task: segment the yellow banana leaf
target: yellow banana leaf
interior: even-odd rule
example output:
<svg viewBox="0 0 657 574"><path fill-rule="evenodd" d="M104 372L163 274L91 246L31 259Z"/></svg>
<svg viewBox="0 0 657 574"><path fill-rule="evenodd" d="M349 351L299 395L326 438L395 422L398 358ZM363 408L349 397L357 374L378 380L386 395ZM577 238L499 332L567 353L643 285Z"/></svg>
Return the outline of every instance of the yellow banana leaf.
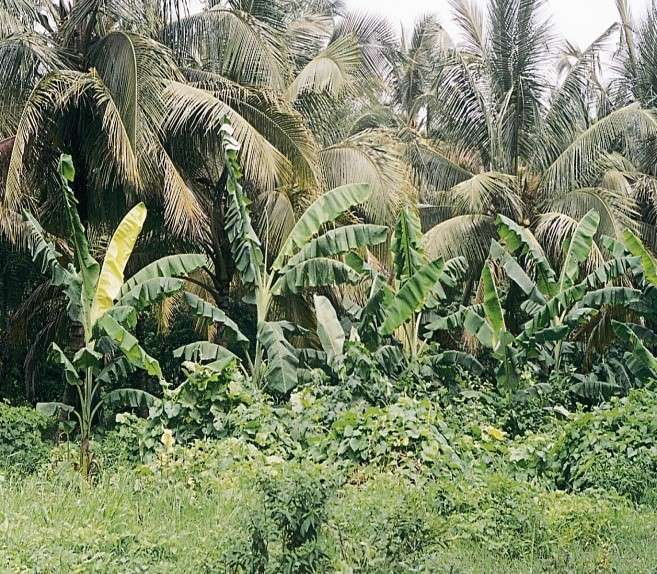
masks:
<svg viewBox="0 0 657 574"><path fill-rule="evenodd" d="M147 213L147 209L143 203L139 203L126 215L115 231L107 250L98 282L91 310L91 325L93 325L113 306L115 299L119 296L121 288L124 282L124 270L144 223Z"/></svg>

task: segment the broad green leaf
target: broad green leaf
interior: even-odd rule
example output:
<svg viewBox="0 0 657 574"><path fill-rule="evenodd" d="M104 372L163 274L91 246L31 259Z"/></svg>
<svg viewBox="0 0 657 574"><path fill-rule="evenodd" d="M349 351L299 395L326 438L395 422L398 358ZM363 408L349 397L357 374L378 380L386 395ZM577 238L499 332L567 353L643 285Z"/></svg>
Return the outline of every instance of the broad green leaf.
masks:
<svg viewBox="0 0 657 574"><path fill-rule="evenodd" d="M484 366L471 354L459 351L447 351L440 354L435 358L439 366L447 365L454 366L460 366L476 374L480 374L484 372Z"/></svg>
<svg viewBox="0 0 657 574"><path fill-rule="evenodd" d="M645 247L641 241L633 232L628 229L624 231L623 237L625 246L629 252L636 257L640 258L644 276L647 282L654 286L657 286L657 262L655 259Z"/></svg>
<svg viewBox="0 0 657 574"><path fill-rule="evenodd" d="M363 308L358 312L358 335L362 341L371 347L377 344L381 334L380 327L385 319L385 309L387 309L394 296L392 289L381 276L377 274L373 279L367 302Z"/></svg>
<svg viewBox="0 0 657 574"><path fill-rule="evenodd" d="M540 292L546 297L550 297L556 294L556 275L548 261L543 250L538 241L531 232L531 231L519 225L512 220L502 215L498 215L496 222L497 229L502 243L512 255L519 253L530 257L536 265L536 284Z"/></svg>
<svg viewBox="0 0 657 574"><path fill-rule="evenodd" d="M124 271L146 219L147 211L144 203L140 203L128 212L115 231L107 249L98 281L91 309L91 325L93 326L99 318L111 308L118 297L124 282Z"/></svg>
<svg viewBox="0 0 657 574"><path fill-rule="evenodd" d="M103 355L94 349L92 342L76 352L73 358L73 363L76 369L81 370L92 368L96 369L102 367Z"/></svg>
<svg viewBox="0 0 657 574"><path fill-rule="evenodd" d="M63 179L68 182L73 182L75 178L75 169L72 158L71 154L62 154L60 160L60 173Z"/></svg>
<svg viewBox="0 0 657 574"><path fill-rule="evenodd" d="M116 304L118 306L129 306L134 308L139 311L144 310L168 297L172 296L182 291L185 286L185 281L182 279L167 277L158 277L144 281L139 284L119 298Z"/></svg>
<svg viewBox="0 0 657 574"><path fill-rule="evenodd" d="M597 231L600 220L599 214L594 210L590 210L580 221L574 231L572 236L568 242L568 247L564 261L559 283L561 292L575 285L580 274L580 267L588 258L592 248L594 238Z"/></svg>
<svg viewBox="0 0 657 574"><path fill-rule="evenodd" d="M45 403L37 403L35 407L37 411L45 416L50 417L57 415L62 412L69 414L76 412L73 406L59 402L49 402Z"/></svg>
<svg viewBox="0 0 657 574"><path fill-rule="evenodd" d="M422 267L411 276L388 304L385 310L385 320L381 330L383 335L389 335L411 318L416 313L421 312L429 296L442 275L445 265L443 259L438 259Z"/></svg>
<svg viewBox="0 0 657 574"><path fill-rule="evenodd" d="M248 343L248 339L241 331L236 323L231 319L220 309L194 294L186 292L184 296L186 302L197 316L208 320L214 323L224 326L235 335L237 341L241 343Z"/></svg>
<svg viewBox="0 0 657 574"><path fill-rule="evenodd" d="M628 325L616 321L612 321L613 328L617 335L630 343L633 348L632 352L627 359L627 366L634 375L641 378L654 378L657 374L657 359L648 349L632 329Z"/></svg>
<svg viewBox="0 0 657 574"><path fill-rule="evenodd" d="M237 359L237 356L224 347L207 341L198 341L175 349L173 353L174 358L181 358L185 361L190 361L198 363L203 363L209 361L218 361L227 358Z"/></svg>
<svg viewBox="0 0 657 574"><path fill-rule="evenodd" d="M391 239L391 249L393 257L396 278L403 283L421 267L425 264L425 258L422 246L422 230L419 216L415 210L405 206L401 211Z"/></svg>
<svg viewBox="0 0 657 574"><path fill-rule="evenodd" d="M232 128L226 118L220 130L226 170L228 175L226 189L228 198L225 222L225 228L231 248L233 259L244 284L253 284L260 285L262 281L261 269L263 265L264 259L259 238L253 227L249 208L250 202L244 193L240 182L242 174L238 159L239 145L232 135Z"/></svg>
<svg viewBox="0 0 657 574"><path fill-rule="evenodd" d="M493 259L501 263L505 271L511 280L527 295L537 299L540 302L544 304L545 300L542 294L538 289L535 283L527 274L518 262L515 257L510 254L505 248L496 241L492 239L490 255Z"/></svg>
<svg viewBox="0 0 657 574"><path fill-rule="evenodd" d="M281 394L287 394L297 386L298 382L297 370L299 366L299 361L294 348L285 338L283 330L279 324L270 322L264 322L259 325L258 332L259 339L267 355L267 373L266 377L267 387Z"/></svg>
<svg viewBox="0 0 657 574"><path fill-rule="evenodd" d="M598 380L593 373L589 376L579 375L574 376L581 381L570 387L571 392L585 399L589 400L602 401L607 400L613 396L622 392L623 388L616 383Z"/></svg>
<svg viewBox="0 0 657 574"><path fill-rule="evenodd" d="M483 303L484 315L493 332L495 344L499 341L500 334L506 330L503 313L497 290L489 264L486 264L483 269L481 277L483 293Z"/></svg>
<svg viewBox="0 0 657 574"><path fill-rule="evenodd" d="M336 311L330 301L326 297L314 295L314 301L317 324L317 331L322 347L327 355L329 363L343 356L345 337L345 333L343 328L338 319Z"/></svg>
<svg viewBox="0 0 657 574"><path fill-rule="evenodd" d="M474 305L470 307L461 306L458 311L447 316L436 319L427 325L426 329L430 332L441 331L451 331L461 329L463 328L467 313L471 311L478 315L480 315L484 313L483 305Z"/></svg>
<svg viewBox="0 0 657 574"><path fill-rule="evenodd" d="M148 392L139 389L127 388L122 388L111 391L104 395L103 400L103 404L123 408L127 407L134 408L148 408L155 407L161 404L161 400Z"/></svg>
<svg viewBox="0 0 657 574"><path fill-rule="evenodd" d="M497 345L497 337L489 323L481 316L471 309L467 309L465 313L463 325L464 329L469 333L475 336L480 343L490 349L495 349Z"/></svg>
<svg viewBox="0 0 657 574"><path fill-rule="evenodd" d="M96 378L97 381L103 382L114 385L124 382L136 369L125 357L120 356L116 358L101 371Z"/></svg>
<svg viewBox="0 0 657 574"><path fill-rule="evenodd" d="M36 219L29 212L23 211L23 219L28 230L27 242L32 257L35 263L39 263L41 268L41 272L50 276L52 285L57 286L61 286L66 284L70 277L69 271L62 266L59 262L61 255L56 249L55 246L46 239L42 228Z"/></svg>
<svg viewBox="0 0 657 574"><path fill-rule="evenodd" d="M588 292L581 300L578 304L586 307L598 309L605 305L622 307L626 307L641 299L641 291L630 288L622 287L610 286L604 288Z"/></svg>
<svg viewBox="0 0 657 574"><path fill-rule="evenodd" d="M357 249L377 245L385 241L387 234L387 227L383 226L366 224L356 224L344 226L331 230L308 243L304 248L289 259L285 267L289 268L311 258L328 257L345 254Z"/></svg>
<svg viewBox="0 0 657 574"><path fill-rule="evenodd" d="M140 284L152 279L161 278L183 278L206 265L208 261L206 256L197 254L178 254L164 257L147 265L127 280L123 285L120 291L120 296L124 296Z"/></svg>
<svg viewBox="0 0 657 574"><path fill-rule="evenodd" d="M148 355L139 344L136 338L123 327L110 315L106 313L98 320L97 325L117 346L128 360L136 367L145 370L149 375L158 377L159 379L163 378L161 369L158 361Z"/></svg>
<svg viewBox="0 0 657 574"><path fill-rule="evenodd" d="M136 309L132 306L120 305L116 305L106 312L110 316L125 328L129 330L132 330L136 328L138 321L138 314Z"/></svg>
<svg viewBox="0 0 657 574"><path fill-rule="evenodd" d="M426 310L432 310L438 307L440 303L448 299L448 295L445 289L454 289L465 276L468 269L467 260L463 257L457 257L451 259L446 262L440 281L436 283L425 306Z"/></svg>
<svg viewBox="0 0 657 574"><path fill-rule="evenodd" d="M627 274L636 274L641 267L640 258L632 256L622 256L605 262L588 275L582 282L588 285L590 288L595 289L605 285L614 280Z"/></svg>
<svg viewBox="0 0 657 574"><path fill-rule="evenodd" d="M305 261L289 269L277 280L272 289L273 294L279 295L286 291L294 294L305 289L310 288L337 285L348 283L356 283L359 279L358 273L351 267L340 261L327 258L314 258Z"/></svg>
<svg viewBox="0 0 657 574"><path fill-rule="evenodd" d="M89 246L84 227L81 222L77 209L77 200L68 183L75 176L70 156L62 155L59 166L66 214L69 225L69 230L78 267L82 280L82 306L86 311L91 308L100 271L100 266L91 255Z"/></svg>
<svg viewBox="0 0 657 574"><path fill-rule="evenodd" d="M369 198L371 191L370 185L364 184L350 184L332 190L319 197L306 211L297 222L290 233L272 267L276 269L282 268L286 260L304 247L309 240L320 231L323 225L332 222L338 217L350 209L365 202Z"/></svg>
<svg viewBox="0 0 657 574"><path fill-rule="evenodd" d="M53 342L51 348L55 360L63 367L65 379L68 384L75 386L79 386L82 382L76 368L63 351L57 344Z"/></svg>

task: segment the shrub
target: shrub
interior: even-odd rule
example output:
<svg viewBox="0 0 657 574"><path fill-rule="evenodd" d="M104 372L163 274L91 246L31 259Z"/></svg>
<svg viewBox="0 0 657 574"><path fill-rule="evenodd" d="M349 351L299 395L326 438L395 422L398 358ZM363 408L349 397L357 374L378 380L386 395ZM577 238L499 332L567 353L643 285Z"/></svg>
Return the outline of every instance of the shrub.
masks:
<svg viewBox="0 0 657 574"><path fill-rule="evenodd" d="M657 396L652 390L635 390L626 398L614 399L606 406L578 416L565 427L555 446L553 465L558 486L577 491L593 488L607 491L613 490L635 502L642 502L657 489Z"/></svg>
<svg viewBox="0 0 657 574"><path fill-rule="evenodd" d="M321 538L322 530L327 518L327 503L335 486L335 479L326 467L306 462L282 464L261 475L259 486L264 494L266 511L278 535L282 550L277 571L287 574L301 574L326 571L327 557Z"/></svg>
<svg viewBox="0 0 657 574"><path fill-rule="evenodd" d="M175 390L165 389L161 404L152 410L150 418L150 426L155 428L154 435L158 436L165 427L174 431L176 440L181 443L187 443L199 438L210 437L216 438L228 436L231 431L227 414L238 405L249 404L254 400L253 391L247 388L245 378L235 360L220 371L197 365L187 364L187 379ZM156 445L148 443L147 447L152 448Z"/></svg>
<svg viewBox="0 0 657 574"><path fill-rule="evenodd" d="M44 439L48 432L52 432L52 420L30 407L16 407L0 401L0 469L14 472L25 473L33 472L43 463L47 461L50 447Z"/></svg>

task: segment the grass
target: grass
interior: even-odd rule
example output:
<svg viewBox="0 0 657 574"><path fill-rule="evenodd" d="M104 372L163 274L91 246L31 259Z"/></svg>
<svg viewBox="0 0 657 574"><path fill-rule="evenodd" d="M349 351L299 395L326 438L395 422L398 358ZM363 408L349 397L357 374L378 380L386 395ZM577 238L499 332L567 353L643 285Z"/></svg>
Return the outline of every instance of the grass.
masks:
<svg viewBox="0 0 657 574"><path fill-rule="evenodd" d="M493 477L479 485L458 485L436 482L417 485L391 474L379 474L362 483L341 485L329 503L329 519L324 526L322 542L331 566L321 571L347 573L429 572L451 574L576 573L657 574L657 512L651 509L640 510L599 497L547 493L502 477ZM194 483L186 478L184 471L173 476L154 475L135 469L105 472L90 486L72 472L58 472L50 476L5 479L0 485L0 571L10 573L200 573L243 572L231 566L235 556L248 555L251 546L250 529L253 518L266 512L254 481L254 466L238 464L218 471L194 471ZM273 573L282 550L273 538L269 548Z"/></svg>

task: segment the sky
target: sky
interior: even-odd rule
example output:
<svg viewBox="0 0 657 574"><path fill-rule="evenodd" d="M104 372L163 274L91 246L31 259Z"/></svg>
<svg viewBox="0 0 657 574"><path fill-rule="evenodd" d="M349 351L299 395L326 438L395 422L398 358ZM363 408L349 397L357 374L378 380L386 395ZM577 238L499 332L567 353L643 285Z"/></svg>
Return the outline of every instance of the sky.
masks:
<svg viewBox="0 0 657 574"><path fill-rule="evenodd" d="M614 0L548 0L548 8L556 27L565 38L581 47L587 46L618 19ZM346 0L350 9L386 16L390 20L409 28L418 16L427 13L434 13L439 15L444 23L449 13L449 0ZM640 15L651 0L628 0L634 16ZM483 4L486 0L476 0Z"/></svg>

